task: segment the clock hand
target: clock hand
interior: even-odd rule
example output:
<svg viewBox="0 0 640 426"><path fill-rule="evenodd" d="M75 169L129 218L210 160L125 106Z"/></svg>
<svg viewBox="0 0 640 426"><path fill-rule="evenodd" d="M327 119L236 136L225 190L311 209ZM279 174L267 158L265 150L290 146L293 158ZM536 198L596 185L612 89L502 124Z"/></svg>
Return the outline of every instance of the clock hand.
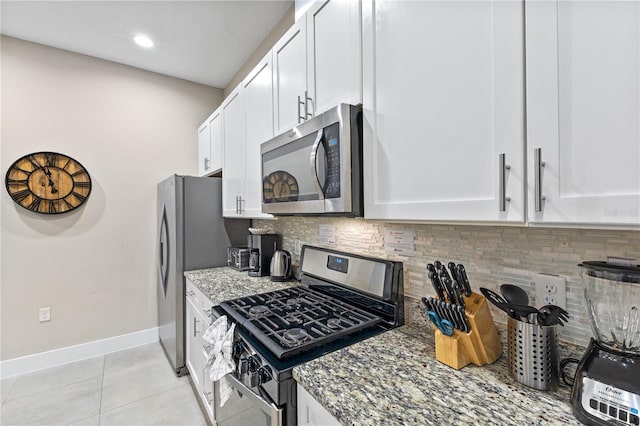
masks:
<svg viewBox="0 0 640 426"><path fill-rule="evenodd" d="M44 172L47 177L49 182L49 186L51 187L51 193L54 194L58 192L58 191L55 187L55 185L51 177L52 175L50 170L46 168L43 168Z"/></svg>

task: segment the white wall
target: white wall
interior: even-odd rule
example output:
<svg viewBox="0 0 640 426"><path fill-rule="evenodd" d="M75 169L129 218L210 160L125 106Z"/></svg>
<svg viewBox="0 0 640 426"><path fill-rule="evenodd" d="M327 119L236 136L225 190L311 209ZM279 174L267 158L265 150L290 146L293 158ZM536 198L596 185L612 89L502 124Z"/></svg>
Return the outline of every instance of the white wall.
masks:
<svg viewBox="0 0 640 426"><path fill-rule="evenodd" d="M1 82L2 119L0 161L3 180L8 166L21 155L43 150L60 152L75 158L89 170L93 185L91 196L80 210L60 215L35 214L17 206L3 188L1 199L1 360L8 359L156 327L156 184L170 174L197 174L197 126L222 102L222 90L12 38L2 37L1 52L2 69ZM52 321L38 323L38 307L51 306Z"/></svg>

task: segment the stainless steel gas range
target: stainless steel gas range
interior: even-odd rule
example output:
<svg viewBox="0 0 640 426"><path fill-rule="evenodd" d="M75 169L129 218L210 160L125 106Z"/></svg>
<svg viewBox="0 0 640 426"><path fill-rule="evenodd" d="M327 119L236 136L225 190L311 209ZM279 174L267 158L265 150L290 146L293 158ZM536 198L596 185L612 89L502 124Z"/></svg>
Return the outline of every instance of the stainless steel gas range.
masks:
<svg viewBox="0 0 640 426"><path fill-rule="evenodd" d="M294 367L318 357L381 333L403 324L404 315L402 263L355 255L316 247L304 246L301 255L301 285L286 289L226 301L215 307L216 315L227 315L228 321L236 324L233 349L235 371L225 377L234 389L231 398L221 407L219 388L216 383L214 417L218 426L259 425L296 425L296 383L291 373Z"/></svg>

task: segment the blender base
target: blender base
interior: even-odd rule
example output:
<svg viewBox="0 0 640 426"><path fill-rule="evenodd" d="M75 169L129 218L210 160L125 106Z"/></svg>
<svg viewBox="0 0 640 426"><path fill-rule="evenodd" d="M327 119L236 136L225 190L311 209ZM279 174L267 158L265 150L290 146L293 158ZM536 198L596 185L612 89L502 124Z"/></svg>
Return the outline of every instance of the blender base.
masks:
<svg viewBox="0 0 640 426"><path fill-rule="evenodd" d="M571 402L574 416L583 423L589 425L640 425L640 354L635 355L616 351L605 347L592 338L585 354L578 365L571 394Z"/></svg>

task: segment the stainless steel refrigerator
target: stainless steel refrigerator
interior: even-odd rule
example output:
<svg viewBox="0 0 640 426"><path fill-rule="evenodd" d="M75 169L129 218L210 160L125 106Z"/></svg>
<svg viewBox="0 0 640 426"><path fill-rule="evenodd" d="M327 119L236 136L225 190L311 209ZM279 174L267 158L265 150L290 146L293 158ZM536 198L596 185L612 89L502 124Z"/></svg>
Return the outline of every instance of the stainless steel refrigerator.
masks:
<svg viewBox="0 0 640 426"><path fill-rule="evenodd" d="M157 298L158 308L158 322L160 342L172 367L178 376L186 375L184 326L185 282L184 271L223 266L227 265L227 246L246 246L250 220L236 219L223 219L222 214L222 187L220 178L193 177L173 175L158 185L159 234L157 252L159 269Z"/></svg>

